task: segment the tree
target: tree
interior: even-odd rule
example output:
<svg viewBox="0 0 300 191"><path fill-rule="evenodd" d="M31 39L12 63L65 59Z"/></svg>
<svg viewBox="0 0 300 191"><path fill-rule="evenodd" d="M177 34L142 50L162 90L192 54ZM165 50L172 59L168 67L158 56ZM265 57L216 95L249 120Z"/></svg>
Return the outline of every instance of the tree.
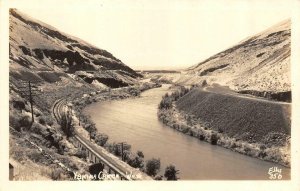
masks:
<svg viewBox="0 0 300 191"><path fill-rule="evenodd" d="M141 170L144 166L144 162L143 158L137 155L133 154L127 158L127 163L131 166L135 168L140 168Z"/></svg>
<svg viewBox="0 0 300 191"><path fill-rule="evenodd" d="M216 145L218 140L218 137L216 133L213 133L211 136L211 143L212 145Z"/></svg>
<svg viewBox="0 0 300 191"><path fill-rule="evenodd" d="M72 136L74 133L74 126L72 118L69 114L64 113L63 115L62 113L61 122L60 124L62 129L67 136L68 137Z"/></svg>
<svg viewBox="0 0 300 191"><path fill-rule="evenodd" d="M153 177L157 174L160 169L160 159L157 159L153 158L149 160L148 160L146 164L146 172L149 176L153 176Z"/></svg>
<svg viewBox="0 0 300 191"><path fill-rule="evenodd" d="M97 134L99 133L93 133L96 134L92 136L92 137L98 145L103 146L105 145L109 138L108 135L101 133Z"/></svg>
<svg viewBox="0 0 300 191"><path fill-rule="evenodd" d="M179 170L176 170L175 166L174 165L170 165L168 166L167 166L165 170L164 177L168 179L166 180L178 180L179 178L178 179L177 174L179 174Z"/></svg>
<svg viewBox="0 0 300 191"><path fill-rule="evenodd" d="M144 158L144 155L142 151L137 151L137 155L142 158Z"/></svg>

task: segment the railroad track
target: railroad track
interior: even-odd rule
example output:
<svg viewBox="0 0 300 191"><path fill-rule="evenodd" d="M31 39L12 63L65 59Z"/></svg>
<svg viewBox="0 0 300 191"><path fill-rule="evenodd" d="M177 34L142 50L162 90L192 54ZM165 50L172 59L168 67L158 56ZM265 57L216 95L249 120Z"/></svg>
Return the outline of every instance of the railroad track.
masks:
<svg viewBox="0 0 300 191"><path fill-rule="evenodd" d="M75 127L75 133L74 138L91 153L95 156L103 163L111 169L122 177L122 179L128 180L132 180L131 178L127 176L127 174L128 170L120 165L105 153L102 152L94 146L91 142L81 135L80 134ZM53 115L59 124L60 124L61 117L63 112L64 112L64 107L66 107L66 105L67 101L63 99L60 99L56 101L55 102L52 109Z"/></svg>
<svg viewBox="0 0 300 191"><path fill-rule="evenodd" d="M60 99L56 101L55 102L53 106L52 111L54 117L59 124L61 120L61 116L63 107L65 107L66 101L67 100L61 99Z"/></svg>

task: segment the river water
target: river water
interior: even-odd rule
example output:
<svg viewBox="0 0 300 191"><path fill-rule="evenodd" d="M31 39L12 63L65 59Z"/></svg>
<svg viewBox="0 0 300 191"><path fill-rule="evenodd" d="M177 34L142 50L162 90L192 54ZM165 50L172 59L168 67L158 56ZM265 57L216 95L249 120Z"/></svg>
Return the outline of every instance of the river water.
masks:
<svg viewBox="0 0 300 191"><path fill-rule="evenodd" d="M121 100L100 102L90 105L84 109L84 113L90 115L92 119L96 124L97 129L109 136L109 142L119 142L124 141L132 146L132 151L141 150L145 156L145 160L152 158L160 158L161 164L161 170L159 174L163 175L165 167L170 164L174 164L180 171L179 176L181 180L246 180L269 179L268 170L272 167L276 167L280 168L283 179L290 179L290 169L276 164L249 157L218 146L214 146L210 144L186 135L166 126L159 121L157 115L157 107L162 97L168 90L169 85L163 85L162 87L144 91L139 98L132 98Z"/></svg>

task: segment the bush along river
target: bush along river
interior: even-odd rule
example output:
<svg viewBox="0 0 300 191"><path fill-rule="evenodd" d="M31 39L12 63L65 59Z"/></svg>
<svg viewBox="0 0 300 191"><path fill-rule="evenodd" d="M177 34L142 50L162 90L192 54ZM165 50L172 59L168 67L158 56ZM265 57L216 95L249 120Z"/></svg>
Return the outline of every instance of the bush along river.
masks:
<svg viewBox="0 0 300 191"><path fill-rule="evenodd" d="M148 90L142 93L140 97L121 100L106 101L94 103L86 107L83 111L85 115L90 115L92 120L94 121L99 132L107 134L111 142L120 142L125 141L132 146L132 151L141 150L145 156L145 160L151 159L149 157L159 158L161 162L161 170L159 174L163 175L165 167L173 163L179 171L180 180L265 180L280 174L280 179L290 179L290 169L280 165L254 158L214 145L186 135L163 124L159 119L157 115L158 107L163 95L170 91L168 84L161 87Z"/></svg>

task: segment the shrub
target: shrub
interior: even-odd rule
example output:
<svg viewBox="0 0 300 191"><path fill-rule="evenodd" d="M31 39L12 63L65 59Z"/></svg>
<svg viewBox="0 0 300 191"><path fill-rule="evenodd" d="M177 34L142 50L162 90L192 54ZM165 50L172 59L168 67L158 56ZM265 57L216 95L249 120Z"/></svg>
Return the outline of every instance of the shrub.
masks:
<svg viewBox="0 0 300 191"><path fill-rule="evenodd" d="M116 143L109 143L105 145L108 151L113 154L117 156L118 156L120 155L116 155L117 146Z"/></svg>
<svg viewBox="0 0 300 191"><path fill-rule="evenodd" d="M43 156L40 152L36 151L32 151L34 152L27 153L28 158L34 162L37 163L41 162L39 163L43 163L44 159L43 160Z"/></svg>
<svg viewBox="0 0 300 191"><path fill-rule="evenodd" d="M265 150L267 147L264 145L260 145L259 149L260 147L260 150Z"/></svg>
<svg viewBox="0 0 300 191"><path fill-rule="evenodd" d="M89 132L91 133L95 133L97 131L96 128L95 124L91 122L89 123L87 123L89 121L86 121L90 119L85 119L85 122L88 124L85 124L84 128ZM96 134L95 135L96 137Z"/></svg>
<svg viewBox="0 0 300 191"><path fill-rule="evenodd" d="M61 127L63 131L67 136L68 137L72 136L74 133L74 126L72 122L72 117L66 114L63 114L61 118Z"/></svg>
<svg viewBox="0 0 300 191"><path fill-rule="evenodd" d="M232 143L230 147L231 148L233 149L237 147L236 143Z"/></svg>
<svg viewBox="0 0 300 191"><path fill-rule="evenodd" d="M103 171L104 169L104 165L101 163L95 163L97 164L92 164L89 168L89 173L97 178L95 179L98 180L99 180L100 177L98 177L99 173Z"/></svg>
<svg viewBox="0 0 300 191"><path fill-rule="evenodd" d="M144 158L144 155L142 151L137 151L137 155L142 158Z"/></svg>
<svg viewBox="0 0 300 191"><path fill-rule="evenodd" d="M245 147L244 150L245 154L249 154L251 150L249 147Z"/></svg>
<svg viewBox="0 0 300 191"><path fill-rule="evenodd" d="M9 125L11 126L18 131L19 131L21 130L21 126L19 120L20 122L20 118L21 116L17 113L13 111L10 111L9 114Z"/></svg>
<svg viewBox="0 0 300 191"><path fill-rule="evenodd" d="M79 150L73 155L79 158L85 159L86 157L87 159L87 152L83 150Z"/></svg>
<svg viewBox="0 0 300 191"><path fill-rule="evenodd" d="M189 135L193 137L195 133L190 129L188 132Z"/></svg>
<svg viewBox="0 0 300 191"><path fill-rule="evenodd" d="M171 126L175 129L179 129L179 125L175 123Z"/></svg>
<svg viewBox="0 0 300 191"><path fill-rule="evenodd" d="M216 145L218 140L218 138L217 134L213 133L211 136L211 139L210 140L212 145Z"/></svg>
<svg viewBox="0 0 300 191"><path fill-rule="evenodd" d="M150 176L154 176L153 177L157 174L160 169L160 159L157 159L153 158L149 160L146 163L146 169L145 169L147 174Z"/></svg>
<svg viewBox="0 0 300 191"><path fill-rule="evenodd" d="M114 143L110 144L107 144L107 150L117 156L121 156L122 152L122 148L121 143ZM131 145L127 144L123 144L123 153L129 153L129 152L131 149Z"/></svg>
<svg viewBox="0 0 300 191"><path fill-rule="evenodd" d="M179 170L176 169L174 165L170 165L168 166L167 166L165 170L164 177L166 177L168 181L169 180L178 180L179 178L178 179L177 174L179 174Z"/></svg>
<svg viewBox="0 0 300 191"><path fill-rule="evenodd" d="M141 157L137 155L133 155L133 156L128 157L127 162L129 165L135 168L143 168L144 166L144 162L143 157Z"/></svg>
<svg viewBox="0 0 300 191"><path fill-rule="evenodd" d="M47 121L47 124L50 126L52 126L54 123L53 119L49 117Z"/></svg>
<svg viewBox="0 0 300 191"><path fill-rule="evenodd" d="M163 180L163 176L159 175L157 176L155 176L154 180Z"/></svg>
<svg viewBox="0 0 300 191"><path fill-rule="evenodd" d="M44 116L40 116L42 117L39 117L39 123L43 125L47 124L46 123L46 120Z"/></svg>
<svg viewBox="0 0 300 191"><path fill-rule="evenodd" d="M205 87L207 85L207 81L205 80L203 80L201 85L203 86L201 87Z"/></svg>
<svg viewBox="0 0 300 191"><path fill-rule="evenodd" d="M52 169L51 175L51 179L54 180L60 180L62 176L62 170L58 168L57 168L53 170Z"/></svg>
<svg viewBox="0 0 300 191"><path fill-rule="evenodd" d="M25 130L29 130L31 126L32 122L32 121L31 117L27 116L22 116L19 121L20 126L24 128Z"/></svg>
<svg viewBox="0 0 300 191"><path fill-rule="evenodd" d="M108 140L108 136L105 134L102 133L97 135L96 134L95 139L94 137L96 143L101 146L104 146Z"/></svg>
<svg viewBox="0 0 300 191"><path fill-rule="evenodd" d="M33 132L39 134L44 130L47 130L45 129L47 128L42 125L38 123L34 122L32 125L31 130Z"/></svg>
<svg viewBox="0 0 300 191"><path fill-rule="evenodd" d="M42 116L40 117L39 118L39 123L43 124L41 125L46 125L46 124L50 126L52 126L54 122L53 121L52 117L48 116Z"/></svg>
<svg viewBox="0 0 300 191"><path fill-rule="evenodd" d="M181 131L186 134L187 133L190 131L190 127L189 127L182 125L181 127Z"/></svg>
<svg viewBox="0 0 300 191"><path fill-rule="evenodd" d="M202 142L205 138L206 137L202 134L201 135L200 133L199 138Z"/></svg>
<svg viewBox="0 0 300 191"><path fill-rule="evenodd" d="M218 133L223 133L224 132L222 128L219 127L218 129Z"/></svg>
<svg viewBox="0 0 300 191"><path fill-rule="evenodd" d="M41 111L35 108L34 107L33 111L36 117L37 116L38 117L42 115Z"/></svg>
<svg viewBox="0 0 300 191"><path fill-rule="evenodd" d="M170 97L166 97L162 99L159 105L159 109L170 109L172 105L172 99Z"/></svg>

